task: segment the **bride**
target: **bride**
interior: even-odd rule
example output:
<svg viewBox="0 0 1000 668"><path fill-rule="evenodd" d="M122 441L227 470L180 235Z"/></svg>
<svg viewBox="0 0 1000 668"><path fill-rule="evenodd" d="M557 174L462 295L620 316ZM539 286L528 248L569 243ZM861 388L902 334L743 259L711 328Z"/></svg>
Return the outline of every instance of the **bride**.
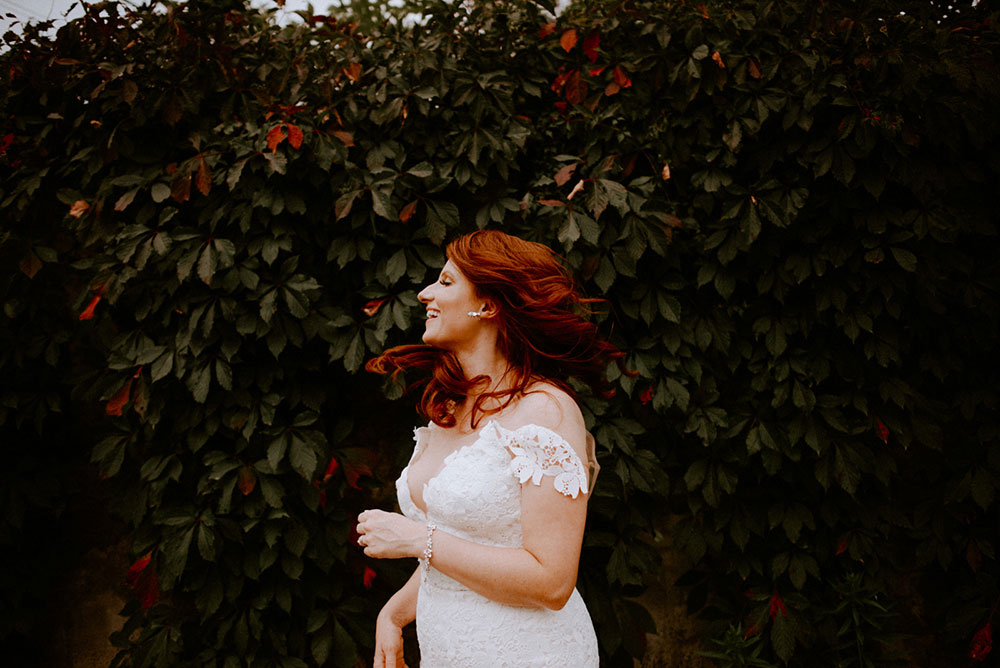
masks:
<svg viewBox="0 0 1000 668"><path fill-rule="evenodd" d="M383 374L417 370L429 377L418 407L430 425L416 429L414 453L396 483L401 514L369 509L358 516L358 542L371 558L417 558L420 564L408 582L385 604L376 621L375 668L404 668L402 627L416 620L422 668L582 668L598 666L597 641L588 611L575 587L588 499L597 470L592 441L566 379L576 377L605 392L604 366L623 354L597 336L596 327L579 314L584 303L561 264L547 247L496 231L478 231L454 240L447 248L448 259L437 280L417 295L427 310L423 345L394 347L368 363L368 370Z"/></svg>

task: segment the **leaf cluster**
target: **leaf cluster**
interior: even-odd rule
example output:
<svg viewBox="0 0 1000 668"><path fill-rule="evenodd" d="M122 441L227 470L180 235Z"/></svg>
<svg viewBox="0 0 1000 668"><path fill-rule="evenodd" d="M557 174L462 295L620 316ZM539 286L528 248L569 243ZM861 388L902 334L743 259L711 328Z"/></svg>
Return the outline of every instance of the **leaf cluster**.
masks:
<svg viewBox="0 0 1000 668"><path fill-rule="evenodd" d="M442 243L460 233L491 226L548 244L562 253L586 293L607 299L598 324L627 355L636 377L608 371L619 392L609 401L581 395L604 471L592 501L581 580L607 665L627 665L642 652L653 619L633 598L660 569L658 549L667 541L688 551L690 607L723 634L714 659L759 666L857 654L858 638L895 632L853 576L926 612L916 621L937 629L932 609L961 609L940 642L962 645L996 589L996 492L1000 479L995 366L983 363L997 346L997 222L990 190L998 175L996 21L938 25L898 11L905 3L673 2L581 3L554 18L534 2L425 4L423 20L411 26L389 22L367 35L348 17L308 16L285 27L236 1L131 8L104 2L49 37L31 28L5 37L0 128L0 257L6 269L0 330L0 427L19 462L66 432L82 437L127 523L144 588L129 608L117 665L351 665L369 652L377 604L405 579L407 566L366 562L350 538L356 512L372 505L392 506L392 480L408 454L412 414L360 370L365 358L415 336L418 290L443 265ZM851 583L858 620L843 628L839 584ZM863 652L857 663L891 665L891 653Z"/></svg>

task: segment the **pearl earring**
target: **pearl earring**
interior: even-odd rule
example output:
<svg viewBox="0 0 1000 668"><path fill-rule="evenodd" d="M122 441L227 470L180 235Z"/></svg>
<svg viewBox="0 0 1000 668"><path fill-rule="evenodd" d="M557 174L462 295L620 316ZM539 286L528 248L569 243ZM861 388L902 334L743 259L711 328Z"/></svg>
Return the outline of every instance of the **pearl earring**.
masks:
<svg viewBox="0 0 1000 668"><path fill-rule="evenodd" d="M468 317L474 317L472 318L478 317L480 316L482 312L475 311L471 311L467 313Z"/></svg>

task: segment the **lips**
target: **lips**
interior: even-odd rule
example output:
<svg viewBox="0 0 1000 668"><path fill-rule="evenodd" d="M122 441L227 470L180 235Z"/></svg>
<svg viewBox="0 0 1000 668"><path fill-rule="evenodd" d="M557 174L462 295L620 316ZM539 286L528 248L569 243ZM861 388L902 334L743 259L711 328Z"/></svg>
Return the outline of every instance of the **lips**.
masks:
<svg viewBox="0 0 1000 668"><path fill-rule="evenodd" d="M440 310L430 308L426 310L426 315L427 319L433 319L438 317L440 313Z"/></svg>

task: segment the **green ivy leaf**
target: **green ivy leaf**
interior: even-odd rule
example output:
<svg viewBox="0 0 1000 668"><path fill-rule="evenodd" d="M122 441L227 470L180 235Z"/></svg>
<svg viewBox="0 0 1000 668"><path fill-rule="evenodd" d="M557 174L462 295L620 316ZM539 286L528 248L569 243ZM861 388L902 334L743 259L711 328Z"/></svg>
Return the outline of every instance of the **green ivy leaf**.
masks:
<svg viewBox="0 0 1000 668"><path fill-rule="evenodd" d="M310 481L318 464L318 459L315 453L310 446L293 433L291 437L289 452L289 459L293 469L300 473L303 478Z"/></svg>
<svg viewBox="0 0 1000 668"><path fill-rule="evenodd" d="M783 662L787 663L791 658L794 652L795 646L795 638L794 629L787 616L779 612L772 621L770 634L771 642L776 654Z"/></svg>
<svg viewBox="0 0 1000 668"><path fill-rule="evenodd" d="M909 251L898 247L891 247L890 250L897 263L905 270L909 272L915 272L917 268L917 259L916 255Z"/></svg>

